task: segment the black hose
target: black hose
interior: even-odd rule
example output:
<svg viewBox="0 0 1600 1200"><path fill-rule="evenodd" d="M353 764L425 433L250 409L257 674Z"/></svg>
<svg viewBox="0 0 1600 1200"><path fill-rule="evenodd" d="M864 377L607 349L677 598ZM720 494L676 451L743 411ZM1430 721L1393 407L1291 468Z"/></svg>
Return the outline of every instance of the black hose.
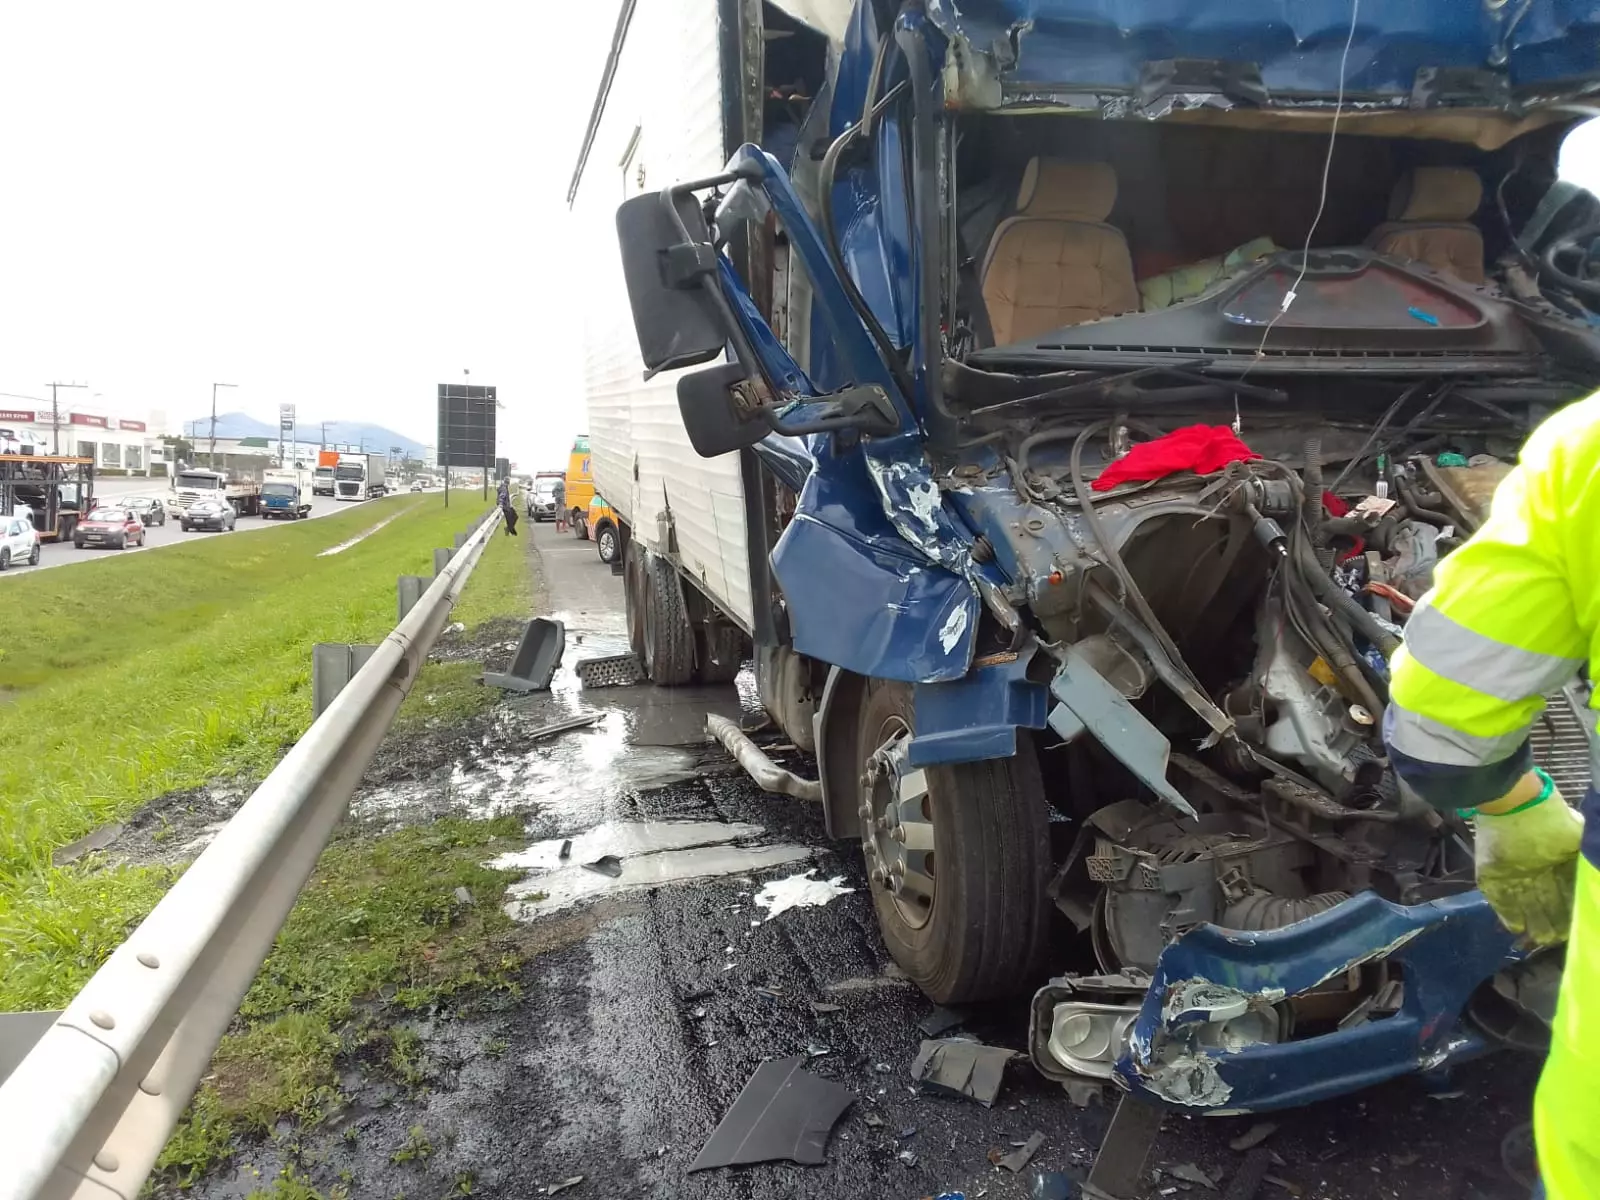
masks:
<svg viewBox="0 0 1600 1200"><path fill-rule="evenodd" d="M1314 555L1326 571L1332 569L1334 556L1323 530L1324 505L1323 500L1324 486L1321 435L1310 435L1305 439L1304 450L1305 464L1303 473L1304 493L1302 500L1303 518L1310 535Z"/></svg>
<svg viewBox="0 0 1600 1200"><path fill-rule="evenodd" d="M1376 618L1353 597L1342 589L1322 570L1307 548L1297 564L1315 596L1333 610L1343 616L1388 659L1400 648L1400 642L1377 622Z"/></svg>
<svg viewBox="0 0 1600 1200"><path fill-rule="evenodd" d="M1395 483L1406 506L1412 516L1441 526L1458 526L1465 523L1465 518L1455 518L1441 511L1424 507L1418 502L1414 491L1402 475L1396 474Z"/></svg>

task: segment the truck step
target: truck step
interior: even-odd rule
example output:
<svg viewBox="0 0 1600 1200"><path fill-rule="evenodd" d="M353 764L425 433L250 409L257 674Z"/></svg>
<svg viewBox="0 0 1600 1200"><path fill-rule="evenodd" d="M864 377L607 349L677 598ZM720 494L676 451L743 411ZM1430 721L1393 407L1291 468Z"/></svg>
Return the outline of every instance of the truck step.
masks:
<svg viewBox="0 0 1600 1200"><path fill-rule="evenodd" d="M584 688L598 688L630 685L646 681L644 669L637 656L631 653L587 659L576 664L575 671Z"/></svg>

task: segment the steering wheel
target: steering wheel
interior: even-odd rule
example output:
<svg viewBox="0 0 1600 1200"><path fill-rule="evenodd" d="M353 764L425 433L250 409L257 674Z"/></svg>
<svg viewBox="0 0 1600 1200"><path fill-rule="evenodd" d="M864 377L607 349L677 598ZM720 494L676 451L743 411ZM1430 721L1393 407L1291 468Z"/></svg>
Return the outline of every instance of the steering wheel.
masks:
<svg viewBox="0 0 1600 1200"><path fill-rule="evenodd" d="M1600 236L1600 222L1591 222L1573 229L1551 241L1544 250L1541 261L1541 274L1551 282L1589 301L1600 302L1600 281L1569 273L1560 265L1560 261L1575 255L1579 258L1579 271L1589 257L1591 244Z"/></svg>

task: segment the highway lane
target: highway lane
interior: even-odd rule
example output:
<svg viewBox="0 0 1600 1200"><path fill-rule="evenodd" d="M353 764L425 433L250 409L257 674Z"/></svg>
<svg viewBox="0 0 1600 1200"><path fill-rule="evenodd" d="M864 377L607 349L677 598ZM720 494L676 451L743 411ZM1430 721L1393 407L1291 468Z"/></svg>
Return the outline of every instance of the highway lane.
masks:
<svg viewBox="0 0 1600 1200"><path fill-rule="evenodd" d="M166 545L219 536L231 536L287 526L291 522L260 517L240 517L234 531L225 535L199 531L184 533L176 516L172 514L165 524L146 528L146 545L121 551L96 549L77 550L71 542L42 544L41 562L36 568L17 563L1 575L0 579L10 578L53 567L94 560L107 556L137 554ZM170 495L163 479L131 479L101 480L98 488L103 502L109 504L122 496L137 495ZM326 497L313 497L311 515L313 519L348 510L354 502L342 502Z"/></svg>

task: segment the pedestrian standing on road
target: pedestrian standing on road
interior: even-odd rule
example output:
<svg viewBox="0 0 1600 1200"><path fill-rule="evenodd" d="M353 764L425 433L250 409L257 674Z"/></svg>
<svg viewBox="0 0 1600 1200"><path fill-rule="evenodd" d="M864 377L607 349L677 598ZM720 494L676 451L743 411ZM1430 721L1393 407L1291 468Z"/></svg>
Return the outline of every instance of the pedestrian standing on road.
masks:
<svg viewBox="0 0 1600 1200"><path fill-rule="evenodd" d="M1578 1200L1600 1189L1600 918L1600 745L1590 736L1591 775L1581 814L1569 806L1549 775L1533 765L1527 737L1549 694L1600 664L1600 398L1600 392L1551 416L1530 436L1517 465L1497 489L1489 519L1465 544L1438 565L1433 589L1415 607L1392 667L1391 704L1384 716L1384 732L1392 764L1402 779L1434 806L1473 820L1477 884L1506 927L1538 946L1570 940L1550 1048L1534 1102L1534 1130L1543 1189L1550 1200Z"/></svg>
<svg viewBox="0 0 1600 1200"><path fill-rule="evenodd" d="M555 507L556 531L561 532L567 529L566 497L564 479L558 479L555 484L553 492Z"/></svg>

